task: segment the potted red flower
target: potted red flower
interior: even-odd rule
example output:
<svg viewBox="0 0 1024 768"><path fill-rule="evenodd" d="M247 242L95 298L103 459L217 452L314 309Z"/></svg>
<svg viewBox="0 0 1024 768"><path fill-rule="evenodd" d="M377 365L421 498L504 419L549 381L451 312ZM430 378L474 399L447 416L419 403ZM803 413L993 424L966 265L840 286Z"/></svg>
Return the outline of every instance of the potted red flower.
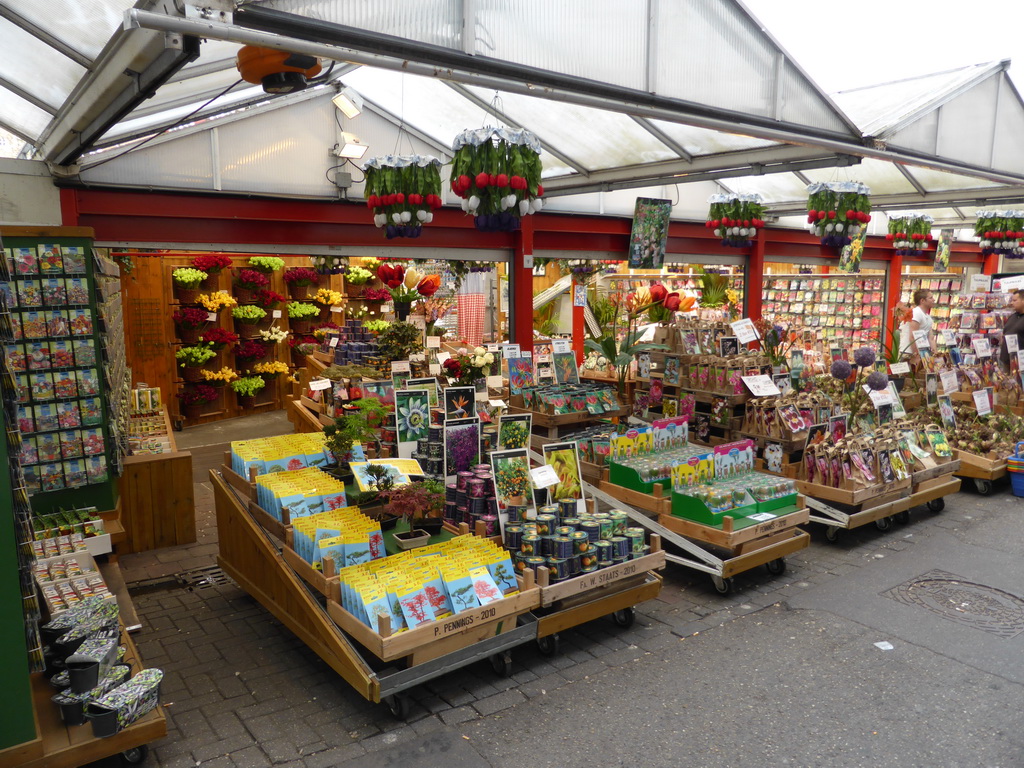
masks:
<svg viewBox="0 0 1024 768"><path fill-rule="evenodd" d="M287 269L284 273L284 280L287 285L290 297L294 300L300 301L306 299L309 294L309 287L319 284L319 276L317 272L312 269L304 267L294 267Z"/></svg>
<svg viewBox="0 0 1024 768"><path fill-rule="evenodd" d="M181 413L184 418L193 420L200 418L203 406L216 400L219 396L218 391L212 386L205 384L196 384L177 394L181 407Z"/></svg>
<svg viewBox="0 0 1024 768"><path fill-rule="evenodd" d="M203 342L210 344L213 350L218 351L229 345L235 344L239 338L238 334L219 327L213 327L203 332L199 338Z"/></svg>
<svg viewBox="0 0 1024 768"><path fill-rule="evenodd" d="M194 307L183 307L172 314L172 319L175 324L178 337L184 344L193 344L199 341L201 331L209 323L209 313L205 310Z"/></svg>
<svg viewBox="0 0 1024 768"><path fill-rule="evenodd" d="M202 282L201 287L204 291L211 291L217 289L219 281L219 274L225 269L231 266L232 262L231 258L223 254L203 254L193 258L191 262L191 266L196 269L204 272L208 275L207 279Z"/></svg>
<svg viewBox="0 0 1024 768"><path fill-rule="evenodd" d="M269 345L263 342L252 339L247 339L240 342L235 349L235 358L237 362L253 363L266 357L270 349Z"/></svg>
<svg viewBox="0 0 1024 768"><path fill-rule="evenodd" d="M234 295L239 304L251 304L255 302L255 295L258 290L267 288L270 284L270 279L263 273L253 269L240 269L236 274L234 289Z"/></svg>

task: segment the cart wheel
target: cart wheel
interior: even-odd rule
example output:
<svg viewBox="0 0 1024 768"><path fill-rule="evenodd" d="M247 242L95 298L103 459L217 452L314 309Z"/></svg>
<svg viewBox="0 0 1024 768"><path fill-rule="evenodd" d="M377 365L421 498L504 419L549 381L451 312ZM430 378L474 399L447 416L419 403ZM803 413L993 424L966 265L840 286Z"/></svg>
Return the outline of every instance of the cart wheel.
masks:
<svg viewBox="0 0 1024 768"><path fill-rule="evenodd" d="M927 507L929 511L937 513L942 511L945 507L945 503L944 498L937 498L939 499L934 499L927 502Z"/></svg>
<svg viewBox="0 0 1024 768"><path fill-rule="evenodd" d="M909 523L910 519L910 514L909 510L905 510L900 512L893 516L893 518L896 522L904 525Z"/></svg>
<svg viewBox="0 0 1024 768"><path fill-rule="evenodd" d="M627 607L627 608L611 613L611 618L617 626L624 628L629 628L634 624L636 616L635 608L631 607Z"/></svg>
<svg viewBox="0 0 1024 768"><path fill-rule="evenodd" d="M496 674L502 677L507 678L511 677L512 673L512 662L511 655L508 651L493 655L489 659L492 668Z"/></svg>
<svg viewBox="0 0 1024 768"><path fill-rule="evenodd" d="M148 745L142 745L128 750L123 751L120 756L123 765L129 766L140 765L145 761L149 753Z"/></svg>
<svg viewBox="0 0 1024 768"><path fill-rule="evenodd" d="M173 423L173 427L174 431L179 432L183 431L184 421L180 419L176 419Z"/></svg>
<svg viewBox="0 0 1024 768"><path fill-rule="evenodd" d="M887 531L891 529L893 524L892 517L883 517L875 521L875 525L878 530L883 531Z"/></svg>
<svg viewBox="0 0 1024 768"><path fill-rule="evenodd" d="M733 589L733 578L723 578L713 574L712 579L715 588L718 593L722 595L727 595L731 593Z"/></svg>
<svg viewBox="0 0 1024 768"><path fill-rule="evenodd" d="M978 493L982 495L987 495L991 493L993 487L991 481L983 479L975 479L975 486Z"/></svg>
<svg viewBox="0 0 1024 768"><path fill-rule="evenodd" d="M826 540L831 543L838 543L840 536L840 531L841 529L837 526L828 526L825 532Z"/></svg>
<svg viewBox="0 0 1024 768"><path fill-rule="evenodd" d="M558 633L537 638L537 644L538 650L542 655L549 656L554 656L559 653L560 643L560 637Z"/></svg>
<svg viewBox="0 0 1024 768"><path fill-rule="evenodd" d="M765 565L768 572L773 575L782 575L786 570L786 562L784 558L780 558L767 562Z"/></svg>
<svg viewBox="0 0 1024 768"><path fill-rule="evenodd" d="M405 720L409 713L409 699L405 696L400 694L396 694L386 698L384 702L393 716L399 720Z"/></svg>

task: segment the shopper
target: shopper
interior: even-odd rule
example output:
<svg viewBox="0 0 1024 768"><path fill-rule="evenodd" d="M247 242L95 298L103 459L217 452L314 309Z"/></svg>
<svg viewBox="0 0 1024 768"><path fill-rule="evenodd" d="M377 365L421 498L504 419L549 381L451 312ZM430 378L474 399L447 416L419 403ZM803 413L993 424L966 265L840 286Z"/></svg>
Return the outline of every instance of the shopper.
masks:
<svg viewBox="0 0 1024 768"><path fill-rule="evenodd" d="M934 351L933 326L934 325L930 312L935 303L933 295L930 290L920 289L913 292L912 299L914 308L910 320L902 325L900 329L901 343L901 352L905 355L909 355L912 361L916 363L920 361L920 353L914 333L918 331L926 331L930 351Z"/></svg>
<svg viewBox="0 0 1024 768"><path fill-rule="evenodd" d="M1010 367L1010 356L1005 339L1011 335L1018 338L1018 349L1024 349L1024 345L1021 344L1021 336L1024 332L1024 289L1020 289L1011 294L1010 307L1015 311L1006 321L1003 331L1003 338L1000 344L999 360L1003 370L1007 371Z"/></svg>

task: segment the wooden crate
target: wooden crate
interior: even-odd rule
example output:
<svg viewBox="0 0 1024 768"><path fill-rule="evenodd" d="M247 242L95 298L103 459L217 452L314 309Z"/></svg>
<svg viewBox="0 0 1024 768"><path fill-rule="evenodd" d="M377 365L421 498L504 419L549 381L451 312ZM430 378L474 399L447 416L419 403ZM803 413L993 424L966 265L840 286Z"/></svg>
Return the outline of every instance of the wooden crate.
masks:
<svg viewBox="0 0 1024 768"><path fill-rule="evenodd" d="M876 485L856 490L839 489L797 479L797 488L802 494L831 503L836 503L852 507L868 504L875 506L897 498L906 497L910 492L912 480L908 479L883 486Z"/></svg>
<svg viewBox="0 0 1024 768"><path fill-rule="evenodd" d="M626 580L643 580L649 571L664 569L666 562L665 552L660 549L660 537L652 536L652 553L639 558L572 578L553 584L549 583L550 574L546 567L538 568L538 583L540 587L540 607L548 607L558 602L578 598L582 600L591 599L604 592L609 592ZM654 539L659 539L658 550L654 551Z"/></svg>
<svg viewBox="0 0 1024 768"><path fill-rule="evenodd" d="M666 492L660 485L655 485L651 494L630 489L614 484L607 480L602 480L597 488L633 507L647 511L657 515L671 513L671 491Z"/></svg>
<svg viewBox="0 0 1024 768"><path fill-rule="evenodd" d="M726 549L738 554L756 547L754 543L762 544L782 533L808 522L809 510L802 507L802 503L798 501L796 510L757 524L736 530L732 530L733 518L725 515L722 528L707 525L669 514L660 514L657 522L669 530L692 539Z"/></svg>
<svg viewBox="0 0 1024 768"><path fill-rule="evenodd" d="M983 456L956 449L954 453L954 459L959 460L960 464L959 469L955 472L958 476L972 478L988 480L994 480L1006 476L1007 466L1005 458L997 458L993 456Z"/></svg>

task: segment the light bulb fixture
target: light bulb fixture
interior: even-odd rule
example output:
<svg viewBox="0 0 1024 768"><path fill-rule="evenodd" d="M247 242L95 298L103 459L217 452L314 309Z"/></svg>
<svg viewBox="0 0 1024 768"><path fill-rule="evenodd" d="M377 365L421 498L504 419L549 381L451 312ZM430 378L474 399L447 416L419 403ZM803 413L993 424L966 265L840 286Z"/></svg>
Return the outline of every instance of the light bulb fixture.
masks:
<svg viewBox="0 0 1024 768"><path fill-rule="evenodd" d="M345 86L331 99L335 105L348 119L352 119L361 113L363 105L363 99L352 87Z"/></svg>
<svg viewBox="0 0 1024 768"><path fill-rule="evenodd" d="M368 150L368 146L361 143L355 135L347 132L343 132L336 152L338 157L349 159L359 159L363 157Z"/></svg>

